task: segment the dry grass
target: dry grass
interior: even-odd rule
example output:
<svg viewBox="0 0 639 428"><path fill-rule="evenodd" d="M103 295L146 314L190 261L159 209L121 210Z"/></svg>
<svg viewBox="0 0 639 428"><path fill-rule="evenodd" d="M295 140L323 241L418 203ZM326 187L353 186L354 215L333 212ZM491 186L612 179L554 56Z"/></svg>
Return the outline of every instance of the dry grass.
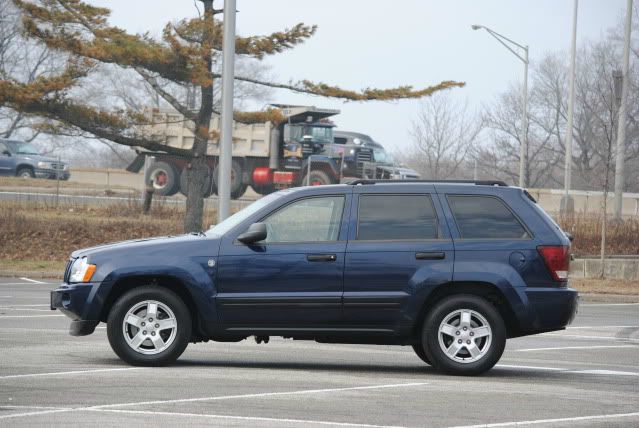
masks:
<svg viewBox="0 0 639 428"><path fill-rule="evenodd" d="M632 295L634 296L639 295L639 281L636 280L632 281L617 279L602 279L580 278L570 278L570 286L581 293L596 294L605 294Z"/></svg>
<svg viewBox="0 0 639 428"><path fill-rule="evenodd" d="M52 179L35 179L37 178L26 179L18 177L0 177L0 187L23 188L40 188L55 189L58 184L56 180ZM96 189L101 190L106 189L106 186L102 184L94 184L60 180L60 189ZM132 189L129 187L114 185L110 185L109 188L120 189Z"/></svg>
<svg viewBox="0 0 639 428"><path fill-rule="evenodd" d="M579 214L569 218L558 218L557 221L564 230L572 234L574 238L572 245L572 252L578 256L593 255L599 255L600 251L601 235L601 216ZM639 254L639 218L634 218L625 219L623 222L617 222L609 219L607 223L606 244L606 254L623 255L635 255Z"/></svg>
<svg viewBox="0 0 639 428"><path fill-rule="evenodd" d="M135 203L94 207L56 208L37 203L3 203L0 207L0 260L9 261L23 261L34 260L38 262L55 261L65 261L74 250L104 243L155 236L182 234L183 208L158 204L153 207L151 215L146 216L141 213L141 207ZM215 212L207 212L204 225L214 223Z"/></svg>

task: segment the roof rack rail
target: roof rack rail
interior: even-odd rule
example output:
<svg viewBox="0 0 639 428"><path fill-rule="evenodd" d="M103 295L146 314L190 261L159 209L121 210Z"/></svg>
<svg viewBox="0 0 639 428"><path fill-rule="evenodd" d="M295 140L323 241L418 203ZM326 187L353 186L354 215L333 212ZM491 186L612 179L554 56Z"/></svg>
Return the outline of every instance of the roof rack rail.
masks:
<svg viewBox="0 0 639 428"><path fill-rule="evenodd" d="M470 184L490 186L508 187L508 184L500 180L432 180L410 179L395 180L385 179L357 179L346 183L350 185L367 185L379 183L438 183L461 184Z"/></svg>

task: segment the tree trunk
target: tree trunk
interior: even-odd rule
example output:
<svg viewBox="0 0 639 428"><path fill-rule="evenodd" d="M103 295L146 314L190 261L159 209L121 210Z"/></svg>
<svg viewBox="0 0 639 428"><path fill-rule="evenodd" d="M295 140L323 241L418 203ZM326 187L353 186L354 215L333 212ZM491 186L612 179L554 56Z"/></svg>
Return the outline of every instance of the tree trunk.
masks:
<svg viewBox="0 0 639 428"><path fill-rule="evenodd" d="M211 85L201 85L201 106L196 123L195 139L192 151L192 159L188 173L188 186L184 227L184 232L198 232L202 230L203 212L204 204L203 197L209 171L206 160L207 145L210 135L209 129L213 110L213 86L211 77ZM208 53L205 58L210 72L212 65L212 49L210 42L214 24L213 0L201 0L204 5L204 18L207 24L203 36L203 46Z"/></svg>

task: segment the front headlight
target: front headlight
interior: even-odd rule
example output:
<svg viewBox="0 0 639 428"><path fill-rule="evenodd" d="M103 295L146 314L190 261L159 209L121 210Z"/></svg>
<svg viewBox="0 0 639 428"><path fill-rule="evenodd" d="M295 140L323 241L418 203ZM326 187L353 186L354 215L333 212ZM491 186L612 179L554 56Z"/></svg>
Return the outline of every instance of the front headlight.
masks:
<svg viewBox="0 0 639 428"><path fill-rule="evenodd" d="M96 266L88 263L86 257L82 257L75 260L71 268L69 282L77 283L86 282L90 281L96 269Z"/></svg>
<svg viewBox="0 0 639 428"><path fill-rule="evenodd" d="M41 169L53 169L52 163L50 162L44 162L40 161L42 162L38 162L37 166Z"/></svg>

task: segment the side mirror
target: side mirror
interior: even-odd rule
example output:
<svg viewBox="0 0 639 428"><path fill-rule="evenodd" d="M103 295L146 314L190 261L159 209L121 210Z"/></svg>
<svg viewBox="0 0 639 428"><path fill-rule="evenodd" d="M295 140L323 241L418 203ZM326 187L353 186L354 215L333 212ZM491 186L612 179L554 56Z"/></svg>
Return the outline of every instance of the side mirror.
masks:
<svg viewBox="0 0 639 428"><path fill-rule="evenodd" d="M10 157L12 156L11 152L7 150L6 150L1 153L4 155Z"/></svg>
<svg viewBox="0 0 639 428"><path fill-rule="evenodd" d="M265 223L257 222L259 223L253 223L248 229L248 230L237 237L238 241L248 245L264 240L267 236L267 229Z"/></svg>

